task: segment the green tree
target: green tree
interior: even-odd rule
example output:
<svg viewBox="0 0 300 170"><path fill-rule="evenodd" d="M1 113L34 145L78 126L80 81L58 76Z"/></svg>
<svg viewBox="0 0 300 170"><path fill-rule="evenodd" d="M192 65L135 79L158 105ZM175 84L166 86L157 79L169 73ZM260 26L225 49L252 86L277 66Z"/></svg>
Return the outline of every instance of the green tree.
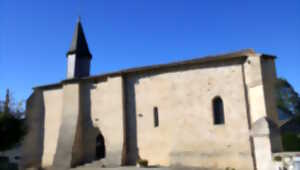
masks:
<svg viewBox="0 0 300 170"><path fill-rule="evenodd" d="M0 151L4 151L12 148L18 144L22 139L25 134L26 130L25 126L24 125L24 121L13 116L11 110L14 110L11 108L11 95L8 89L6 92L6 97L5 99L3 112L0 112Z"/></svg>
<svg viewBox="0 0 300 170"><path fill-rule="evenodd" d="M298 94L287 80L279 78L276 83L276 88L277 106L278 108L287 113L294 115L294 117L290 121L285 124L285 126L288 126L296 123L300 125L300 99L299 94ZM283 148L286 151L299 151L300 149L300 139L298 133L291 131L285 131L281 133Z"/></svg>
<svg viewBox="0 0 300 170"><path fill-rule="evenodd" d="M10 93L8 88L6 91L6 96L4 104L4 113L7 114L10 112L9 106L11 102L10 101Z"/></svg>
<svg viewBox="0 0 300 170"><path fill-rule="evenodd" d="M276 91L277 107L284 111L292 114L296 116L300 116L300 98L298 94L287 80L280 78L278 78L276 82Z"/></svg>

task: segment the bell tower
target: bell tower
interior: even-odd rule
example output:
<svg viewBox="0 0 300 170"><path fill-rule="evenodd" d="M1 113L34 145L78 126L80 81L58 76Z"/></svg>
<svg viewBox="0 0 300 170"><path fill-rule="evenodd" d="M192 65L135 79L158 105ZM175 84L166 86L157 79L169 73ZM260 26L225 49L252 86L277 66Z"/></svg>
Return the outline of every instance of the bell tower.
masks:
<svg viewBox="0 0 300 170"><path fill-rule="evenodd" d="M80 18L78 18L74 34L72 39L71 46L69 50L66 55L67 55L67 79L71 79L75 78L86 77L90 75L90 61L92 57L91 53L89 51L86 39L83 30Z"/></svg>

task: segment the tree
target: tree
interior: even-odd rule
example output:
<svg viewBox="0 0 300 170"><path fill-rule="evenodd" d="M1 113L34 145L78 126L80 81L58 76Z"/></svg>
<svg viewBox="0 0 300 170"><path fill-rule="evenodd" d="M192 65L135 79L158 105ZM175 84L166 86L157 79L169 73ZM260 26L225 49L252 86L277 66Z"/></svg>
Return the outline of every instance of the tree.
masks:
<svg viewBox="0 0 300 170"><path fill-rule="evenodd" d="M298 94L286 79L278 78L276 82L276 91L277 107L284 111L292 114L296 116L300 116L300 98Z"/></svg>
<svg viewBox="0 0 300 170"><path fill-rule="evenodd" d="M299 133L297 133L297 130L300 126L300 114L300 99L299 95L294 89L288 82L287 80L279 78L276 83L276 89L277 107L283 111L290 114L294 115L294 117L283 125L281 128L281 137L284 151L299 151L300 149L300 144Z"/></svg>
<svg viewBox="0 0 300 170"><path fill-rule="evenodd" d="M0 139L1 137L0 144L0 151L4 151L12 148L22 141L22 139L26 132L26 129L24 125L24 121L13 116L11 111L13 110L11 107L11 98L12 98L10 93L8 89L6 92L6 96L4 104L4 109L2 113L0 113Z"/></svg>
<svg viewBox="0 0 300 170"><path fill-rule="evenodd" d="M4 104L4 113L6 113L6 114L10 112L9 106L10 102L10 93L8 88L6 91L6 96Z"/></svg>

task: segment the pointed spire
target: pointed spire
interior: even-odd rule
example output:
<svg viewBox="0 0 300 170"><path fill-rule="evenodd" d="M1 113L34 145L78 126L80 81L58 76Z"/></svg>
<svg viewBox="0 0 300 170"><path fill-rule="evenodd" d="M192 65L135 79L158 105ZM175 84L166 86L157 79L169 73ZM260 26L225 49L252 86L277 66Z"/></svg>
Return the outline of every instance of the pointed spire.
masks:
<svg viewBox="0 0 300 170"><path fill-rule="evenodd" d="M71 46L68 52L67 53L67 57L70 54L75 54L79 57L87 58L91 58L91 53L89 51L87 43L83 30L80 19L80 17L78 17L77 23L76 25L75 32L74 32L72 41Z"/></svg>

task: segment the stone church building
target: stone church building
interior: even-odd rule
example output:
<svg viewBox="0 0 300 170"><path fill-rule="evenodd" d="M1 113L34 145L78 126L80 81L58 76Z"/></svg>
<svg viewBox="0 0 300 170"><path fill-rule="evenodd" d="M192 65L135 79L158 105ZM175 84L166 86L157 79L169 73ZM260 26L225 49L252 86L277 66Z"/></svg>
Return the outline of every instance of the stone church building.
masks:
<svg viewBox="0 0 300 170"><path fill-rule="evenodd" d="M256 53L252 50L247 50L221 55L203 57L177 62L133 68L94 76L90 75L90 64L92 57L87 44L80 21L78 21L69 51L67 53L67 75L66 79L57 83L35 87L27 102L27 115L28 133L23 142L22 157L22 168L68 169L99 160L107 167L135 165L141 160L147 160L150 167L151 166L220 169L230 167L239 170L267 170L272 169L272 153L281 152L281 145L280 136L278 132L276 106L273 86L276 79L274 56Z"/></svg>

